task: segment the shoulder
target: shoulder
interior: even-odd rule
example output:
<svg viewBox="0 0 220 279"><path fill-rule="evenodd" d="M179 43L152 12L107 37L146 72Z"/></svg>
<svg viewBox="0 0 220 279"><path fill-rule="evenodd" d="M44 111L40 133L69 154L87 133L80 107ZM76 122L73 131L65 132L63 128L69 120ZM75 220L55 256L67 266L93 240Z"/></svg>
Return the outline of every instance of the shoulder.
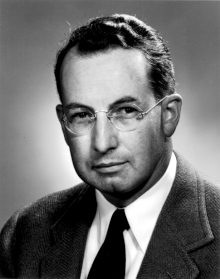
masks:
<svg viewBox="0 0 220 279"><path fill-rule="evenodd" d="M201 205L204 205L203 208L206 213L212 230L214 235L220 237L220 185L219 183L212 180L208 177L203 174L199 173L201 172L196 171L199 197L198 198ZM204 199L204 203L201 202L202 199Z"/></svg>
<svg viewBox="0 0 220 279"><path fill-rule="evenodd" d="M69 189L54 193L50 195L46 196L35 202L18 210L8 221L3 228L0 235L0 278L2 274L13 277L14 271L14 267L12 263L16 262L16 258L21 257L30 257L29 261L37 262L37 257L46 252L49 247L50 229L56 221L60 219L71 206L83 197L90 187L83 183ZM35 259L31 252L34 248L39 252L35 254Z"/></svg>
<svg viewBox="0 0 220 279"><path fill-rule="evenodd" d="M200 213L200 217L202 216L201 212L205 213L209 221L212 228L218 233L220 226L220 183L211 179L207 176L199 171L186 160L181 156L175 152L177 159L177 163L176 184L180 186L178 191L194 205L194 211L196 211L196 207L198 207Z"/></svg>
<svg viewBox="0 0 220 279"><path fill-rule="evenodd" d="M177 159L177 170L176 177L178 182L182 184L189 185L193 183L194 185L195 183L198 188L203 188L205 192L205 195L207 195L208 200L213 198L215 201L219 202L220 198L220 183L216 181L213 180L204 174L199 171L191 164L185 159L182 156L175 152L175 155Z"/></svg>
<svg viewBox="0 0 220 279"><path fill-rule="evenodd" d="M82 183L78 185L68 189L54 193L44 197L33 203L22 208L15 212L12 216L7 222L3 228L0 235L0 246L10 250L9 246L13 244L19 236L23 235L32 237L34 231L37 229L39 236L49 229L68 209L76 200L83 196L86 190L90 187Z"/></svg>
<svg viewBox="0 0 220 279"><path fill-rule="evenodd" d="M13 216L8 221L3 229L8 227L14 227L19 221L19 224L23 222L30 225L45 222L52 224L69 208L71 204L83 194L89 186L88 186L83 183L80 184L68 189L53 193L42 198L33 203L22 208L15 212Z"/></svg>
<svg viewBox="0 0 220 279"><path fill-rule="evenodd" d="M211 180L207 177L202 174L198 173L197 174L199 187L202 187L203 191L204 191L205 207L209 221L210 221L210 225L213 231L220 236L220 184Z"/></svg>

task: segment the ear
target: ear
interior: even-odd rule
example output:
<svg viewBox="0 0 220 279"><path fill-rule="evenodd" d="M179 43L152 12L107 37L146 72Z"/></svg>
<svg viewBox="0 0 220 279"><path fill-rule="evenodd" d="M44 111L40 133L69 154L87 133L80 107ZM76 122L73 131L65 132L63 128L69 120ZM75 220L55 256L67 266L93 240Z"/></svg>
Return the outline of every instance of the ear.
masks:
<svg viewBox="0 0 220 279"><path fill-rule="evenodd" d="M62 130L64 135L65 140L68 146L68 140L66 134L66 129L63 122L62 117L63 119L63 108L61 104L60 104L56 106L56 111L58 119L61 125Z"/></svg>
<svg viewBox="0 0 220 279"><path fill-rule="evenodd" d="M182 99L180 95L176 93L166 97L162 103L162 107L161 105L162 111L162 121L163 129L165 136L170 137L172 136L176 128L180 118L181 109L182 103Z"/></svg>

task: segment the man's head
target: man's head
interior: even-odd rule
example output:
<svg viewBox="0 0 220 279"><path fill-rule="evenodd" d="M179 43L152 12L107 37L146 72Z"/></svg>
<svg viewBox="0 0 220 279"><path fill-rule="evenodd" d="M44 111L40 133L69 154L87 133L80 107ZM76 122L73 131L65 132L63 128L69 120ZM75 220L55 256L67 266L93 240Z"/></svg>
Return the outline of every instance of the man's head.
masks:
<svg viewBox="0 0 220 279"><path fill-rule="evenodd" d="M96 27L82 27L74 32L73 39L74 44L59 53L55 70L59 94L61 95L62 105L57 105L57 112L66 141L70 149L73 163L77 173L85 182L100 190L108 200L118 206L127 206L156 183L165 171L171 155L172 147L170 138L175 130L180 116L181 100L180 96L174 93L174 81L172 64L170 58L165 62L161 56L170 57L160 38L160 47L155 41L156 32L145 26L135 18L127 16L113 16L113 17L97 19L89 24ZM144 45L150 49L153 58L149 61L149 53L140 48L145 39ZM115 28L122 33L126 33L126 37L115 33ZM150 34L144 39L145 29L149 29ZM165 95L167 97L157 105L158 99L162 99ZM161 66L157 64L159 60L163 62ZM111 46L105 42L112 41ZM135 30L142 34L136 35ZM79 32L83 33L80 40ZM123 46L117 46L118 41ZM113 21L118 22L115 27ZM125 21L129 22L129 29ZM138 47L131 47L132 44Z"/></svg>
<svg viewBox="0 0 220 279"><path fill-rule="evenodd" d="M73 31L66 43L57 54L57 60L55 66L55 75L58 92L62 102L62 86L60 82L60 71L63 60L68 52L75 46L78 55L82 56L88 56L96 53L108 51L110 49L122 48L125 49L136 49L142 51L146 59L146 63L150 66L149 71L147 72L149 84L158 100L167 95L175 93L175 81L173 64L171 58L170 53L166 45L156 30L139 20L133 16L116 14L111 16L97 18L90 21L85 25Z"/></svg>

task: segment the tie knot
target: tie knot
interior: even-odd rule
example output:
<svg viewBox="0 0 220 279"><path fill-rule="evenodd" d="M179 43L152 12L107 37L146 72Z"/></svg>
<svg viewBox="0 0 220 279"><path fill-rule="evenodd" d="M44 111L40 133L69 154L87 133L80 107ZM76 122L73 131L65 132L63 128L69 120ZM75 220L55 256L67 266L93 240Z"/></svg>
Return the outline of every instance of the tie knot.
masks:
<svg viewBox="0 0 220 279"><path fill-rule="evenodd" d="M117 209L113 214L111 219L109 227L113 227L116 228L122 232L125 230L128 230L130 226L129 225L125 214L124 209Z"/></svg>

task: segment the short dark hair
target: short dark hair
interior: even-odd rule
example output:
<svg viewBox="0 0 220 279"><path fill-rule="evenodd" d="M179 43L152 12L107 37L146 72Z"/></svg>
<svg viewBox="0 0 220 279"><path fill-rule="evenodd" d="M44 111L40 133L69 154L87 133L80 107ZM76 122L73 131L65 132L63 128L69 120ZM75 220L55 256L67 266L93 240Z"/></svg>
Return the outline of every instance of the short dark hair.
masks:
<svg viewBox="0 0 220 279"><path fill-rule="evenodd" d="M147 62L150 66L150 70L148 72L149 85L152 89L156 99L160 99L163 97L174 93L176 84L173 65L169 50L167 46L157 31L140 20L133 16L122 14L113 14L115 15L104 17L99 17L91 20L86 24L73 31L62 47L57 53L55 66L54 70L58 93L62 103L62 93L60 81L60 70L64 59L67 53L75 46L78 55L83 56L89 55L118 48L129 49L136 49L140 50L144 53Z"/></svg>

